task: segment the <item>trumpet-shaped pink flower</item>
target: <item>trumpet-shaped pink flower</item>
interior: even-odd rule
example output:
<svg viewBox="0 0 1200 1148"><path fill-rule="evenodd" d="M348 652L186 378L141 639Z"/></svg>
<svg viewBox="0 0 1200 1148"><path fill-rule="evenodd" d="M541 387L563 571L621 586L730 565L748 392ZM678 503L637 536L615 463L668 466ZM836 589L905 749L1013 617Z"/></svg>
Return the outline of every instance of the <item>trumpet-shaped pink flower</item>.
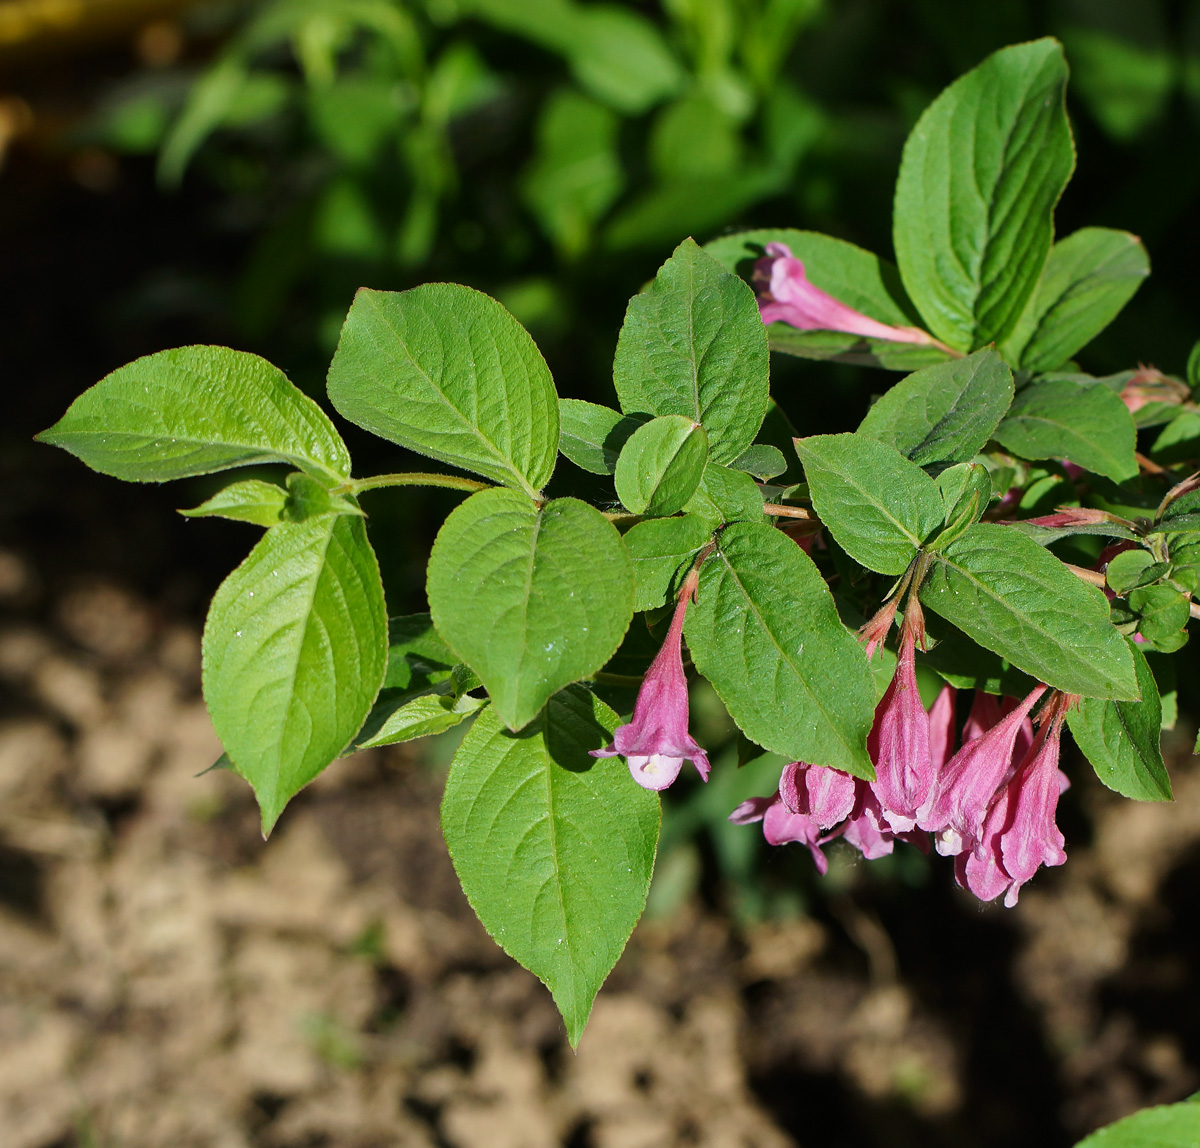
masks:
<svg viewBox="0 0 1200 1148"><path fill-rule="evenodd" d="M1018 739L1032 707L1048 688L1039 684L1008 716L1001 717L999 704L989 695L979 691L964 731L964 745L938 773L925 803L918 812L918 825L938 835L937 848L942 855L957 855L982 839L985 819L998 792L1011 776Z"/></svg>
<svg viewBox="0 0 1200 1148"><path fill-rule="evenodd" d="M691 592L686 588L680 595L664 644L645 675L636 701L632 720L615 731L613 744L603 749L591 751L592 756L605 757L620 755L626 757L633 779L647 789L663 790L675 781L685 760L693 761L703 780L707 781L710 769L706 753L688 733L689 714L687 685L682 660L682 627Z"/></svg>
<svg viewBox="0 0 1200 1148"><path fill-rule="evenodd" d="M810 816L821 829L829 829L849 817L855 804L855 783L851 776L829 767L813 766L802 763L792 763L784 767L779 786L779 795L785 807L791 812Z"/></svg>
<svg viewBox="0 0 1200 1148"><path fill-rule="evenodd" d="M955 735L957 690L946 683L938 694L929 711L929 738L931 762L936 774L952 756Z"/></svg>
<svg viewBox="0 0 1200 1148"><path fill-rule="evenodd" d="M728 820L735 824L748 824L762 820L765 840L772 846L795 842L805 845L809 850L819 873L823 875L827 872L828 862L820 847L838 835L823 835L821 828L812 816L790 811L780 798L778 792L767 797L752 798L740 804L729 816Z"/></svg>
<svg viewBox="0 0 1200 1148"><path fill-rule="evenodd" d="M759 307L764 323L783 322L802 330L830 330L904 343L942 345L930 335L919 328L893 326L878 321L848 306L812 284L807 278L803 263L792 255L790 248L781 243L768 243L765 256L756 263L754 277L759 294Z"/></svg>
<svg viewBox="0 0 1200 1148"><path fill-rule="evenodd" d="M907 832L917 825L917 812L927 798L935 776L930 747L930 719L921 701L915 675L915 645L921 625L919 604L912 597L901 631L899 658L893 679L876 709L874 722L868 738L868 751L876 769L876 779L872 787L882 809L884 821L895 832Z"/></svg>

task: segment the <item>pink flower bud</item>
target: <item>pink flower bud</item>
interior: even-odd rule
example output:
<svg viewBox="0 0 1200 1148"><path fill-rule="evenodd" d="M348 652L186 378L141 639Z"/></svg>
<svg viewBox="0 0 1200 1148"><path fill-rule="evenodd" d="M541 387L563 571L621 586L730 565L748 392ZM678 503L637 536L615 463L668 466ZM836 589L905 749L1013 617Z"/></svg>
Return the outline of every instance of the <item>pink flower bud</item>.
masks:
<svg viewBox="0 0 1200 1148"><path fill-rule="evenodd" d="M850 815L855 803L855 786L853 777L832 768L793 762L784 768L780 779L779 795L784 805L791 812L810 816L821 829L830 829Z"/></svg>
<svg viewBox="0 0 1200 1148"><path fill-rule="evenodd" d="M688 733L689 715L687 684L682 661L682 628L690 593L686 591L680 595L664 644L645 675L636 701L632 720L615 731L613 744L604 749L590 751L596 757L625 756L635 782L648 789L663 790L675 781L685 760L693 761L703 780L707 781L710 769L706 753Z"/></svg>

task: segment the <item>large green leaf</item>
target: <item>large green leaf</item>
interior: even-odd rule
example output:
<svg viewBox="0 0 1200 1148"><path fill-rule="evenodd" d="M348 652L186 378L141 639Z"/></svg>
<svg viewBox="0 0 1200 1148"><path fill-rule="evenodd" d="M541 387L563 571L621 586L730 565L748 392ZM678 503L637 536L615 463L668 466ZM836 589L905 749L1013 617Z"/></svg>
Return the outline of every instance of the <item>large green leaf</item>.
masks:
<svg viewBox="0 0 1200 1148"><path fill-rule="evenodd" d="M894 243L903 284L932 331L948 345L964 352L1005 338L1014 327L1036 283L1052 243L1054 207L1074 168L1074 150L1063 101L1068 69L1059 43L1048 38L1000 49L944 90L923 114L906 142L896 189L894 220Z"/></svg>
<svg viewBox="0 0 1200 1148"><path fill-rule="evenodd" d="M634 513L654 517L666 517L681 510L695 492L704 474L708 456L708 441L703 427L685 416L669 415L656 418L637 429L622 449L614 474L616 490L623 505Z"/></svg>
<svg viewBox="0 0 1200 1148"><path fill-rule="evenodd" d="M993 349L984 349L964 358L924 368L897 383L872 406L858 431L895 448L920 466L938 462L960 463L970 460L985 445L1013 399L1013 381L1010 369Z"/></svg>
<svg viewBox="0 0 1200 1148"><path fill-rule="evenodd" d="M360 289L349 311L328 376L329 399L343 416L375 434L418 452L533 494L549 480L559 446L558 402L549 370L530 335L499 303L480 292L457 284L431 283L399 293Z"/></svg>
<svg viewBox="0 0 1200 1148"><path fill-rule="evenodd" d="M946 512L935 481L892 447L860 432L796 439L796 450L804 467L813 506L824 525L843 548L861 564L882 574L902 574L924 542L942 523Z"/></svg>
<svg viewBox="0 0 1200 1148"><path fill-rule="evenodd" d="M328 417L275 367L258 356L221 347L190 346L146 356L118 369L80 395L57 424L38 436L39 440L63 447L100 472L131 481L158 482L252 464L286 462L335 484L350 475L350 456Z"/></svg>
<svg viewBox="0 0 1200 1148"><path fill-rule="evenodd" d="M995 430L994 437L1002 446L1025 459L1066 459L1080 467L1120 483L1139 473L1135 457L1136 433L1130 412L1118 395L1103 384L1082 384L1061 378L1031 383L1018 392L1007 415Z"/></svg>
<svg viewBox="0 0 1200 1148"><path fill-rule="evenodd" d="M554 692L599 670L617 649L633 614L634 581L630 558L615 528L596 509L570 497L539 505L515 492L495 488L472 495L449 516L439 532L429 561L427 593L434 624L450 648L479 675L501 720L514 730L527 725Z"/></svg>
<svg viewBox="0 0 1200 1148"><path fill-rule="evenodd" d="M1075 1148L1195 1148L1200 1139L1200 1103L1194 1099L1174 1104L1147 1108L1093 1133L1077 1144Z"/></svg>
<svg viewBox="0 0 1200 1148"><path fill-rule="evenodd" d="M572 1047L578 1043L597 992L618 958L645 904L656 852L660 813L657 796L633 782L622 758L590 758L589 751L609 744L619 719L605 704L581 687L572 687L553 696L538 720L517 735L506 730L494 708L486 710L467 733L452 762L442 805L442 829L463 890L487 931L506 952L540 978L548 986L564 1019Z"/></svg>
<svg viewBox="0 0 1200 1148"><path fill-rule="evenodd" d="M1003 348L1006 359L1034 374L1061 367L1113 320L1149 274L1149 259L1139 238L1127 232L1095 227L1081 229L1053 246L1034 292Z"/></svg>
<svg viewBox="0 0 1200 1148"><path fill-rule="evenodd" d="M289 799L342 752L363 723L380 688L387 664L387 622L380 573L361 517L326 515L298 523L283 522L270 528L244 562L220 586L210 608L203 637L203 686L214 727L237 772L253 785L261 810L264 833L270 830Z"/></svg>
<svg viewBox="0 0 1200 1148"><path fill-rule="evenodd" d="M759 745L794 760L835 767L868 779L874 776L865 741L873 719L874 697L868 665L862 646L840 622L833 598L813 563L796 543L772 526L737 522L722 533L718 550L703 563L697 599L685 616L685 635L697 669L711 682L740 728Z"/></svg>
<svg viewBox="0 0 1200 1148"><path fill-rule="evenodd" d="M1110 624L1107 601L1101 591L1074 576L1057 558L1022 533L1000 525L976 524L934 557L920 600L980 644L1035 678L1063 691L1104 699L1137 699L1138 688L1132 659L1123 637Z"/></svg>
<svg viewBox="0 0 1200 1148"><path fill-rule="evenodd" d="M663 606L670 594L677 590L683 570L710 539L712 532L710 523L692 513L676 517L650 520L636 524L623 537L632 560L635 578L635 611L651 610Z"/></svg>
<svg viewBox="0 0 1200 1148"><path fill-rule="evenodd" d="M650 289L630 300L614 360L614 378L622 409L628 413L685 415L705 427L715 462L733 462L753 441L767 410L769 358L766 334L752 290L689 240L685 240L659 271Z"/></svg>
<svg viewBox="0 0 1200 1148"><path fill-rule="evenodd" d="M1103 783L1114 790L1136 800L1157 801L1172 800L1171 785L1161 750L1161 701L1154 677L1141 650L1130 641L1129 645L1142 698L1138 701L1086 699L1068 713L1068 723L1077 743Z"/></svg>

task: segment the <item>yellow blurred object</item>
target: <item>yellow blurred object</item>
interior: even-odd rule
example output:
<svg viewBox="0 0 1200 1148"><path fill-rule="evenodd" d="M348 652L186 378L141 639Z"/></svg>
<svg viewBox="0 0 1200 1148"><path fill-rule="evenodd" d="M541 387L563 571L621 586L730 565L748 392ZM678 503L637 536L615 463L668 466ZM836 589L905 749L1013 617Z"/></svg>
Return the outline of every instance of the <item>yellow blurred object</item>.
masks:
<svg viewBox="0 0 1200 1148"><path fill-rule="evenodd" d="M0 5L0 53L9 58L32 47L42 47L64 40L88 40L123 31L185 6L187 0L1 0ZM139 37L139 43L150 27Z"/></svg>

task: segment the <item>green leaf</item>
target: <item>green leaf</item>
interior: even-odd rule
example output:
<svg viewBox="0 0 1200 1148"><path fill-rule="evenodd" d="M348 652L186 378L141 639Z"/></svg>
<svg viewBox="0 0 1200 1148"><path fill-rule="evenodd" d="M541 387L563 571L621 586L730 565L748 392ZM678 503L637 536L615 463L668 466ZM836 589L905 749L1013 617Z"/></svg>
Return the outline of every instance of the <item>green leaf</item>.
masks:
<svg viewBox="0 0 1200 1148"><path fill-rule="evenodd" d="M871 367L904 372L911 372L953 359L953 354L934 345L906 343L868 337L842 332L798 329L782 322L774 322L767 327L770 350L816 361L834 361L850 365Z"/></svg>
<svg viewBox="0 0 1200 1148"><path fill-rule="evenodd" d="M732 717L747 736L767 749L793 760L834 767L868 779L874 777L865 739L874 718L874 696L865 653L857 640L842 624L827 586L806 554L785 534L767 525L738 522L722 533L718 550L702 564L698 596L685 618L685 636L697 668L714 686Z"/></svg>
<svg viewBox="0 0 1200 1148"><path fill-rule="evenodd" d="M647 420L647 416L627 416L603 406L580 400L560 399L560 436L559 449L571 462L592 474L613 475L622 448L632 433Z"/></svg>
<svg viewBox="0 0 1200 1148"><path fill-rule="evenodd" d="M960 463L969 461L984 446L1009 407L1013 396L1012 371L994 350L989 347L967 357L924 368L897 383L872 406L858 431L893 447L921 466L941 462Z"/></svg>
<svg viewBox="0 0 1200 1148"><path fill-rule="evenodd" d="M610 744L619 719L605 704L582 688L572 687L553 696L537 721L517 735L506 730L494 708L485 711L468 731L451 764L442 805L442 829L463 890L483 925L502 949L546 983L565 1021L570 1044L577 1045L598 990L619 957L645 904L656 852L660 816L658 797L633 782L622 758L591 758L588 751Z"/></svg>
<svg viewBox="0 0 1200 1148"><path fill-rule="evenodd" d="M1186 374L1188 385L1195 389L1200 387L1200 341L1196 341L1192 348L1187 361Z"/></svg>
<svg viewBox="0 0 1200 1148"><path fill-rule="evenodd" d="M580 5L578 30L570 45L569 56L575 77L582 87L627 116L640 114L677 91L683 83L684 73L655 26L640 13L614 6Z"/></svg>
<svg viewBox="0 0 1200 1148"><path fill-rule="evenodd" d="M1161 703L1156 682L1143 654L1134 643L1128 642L1141 695L1140 701L1085 699L1067 714L1068 723L1078 745L1106 786L1132 799L1146 801L1172 800L1171 785L1161 751Z"/></svg>
<svg viewBox="0 0 1200 1148"><path fill-rule="evenodd" d="M633 513L656 517L666 517L679 511L690 499L703 477L708 457L708 440L703 428L686 416L669 415L656 418L637 429L627 442L620 455L615 472L616 491L623 505Z"/></svg>
<svg viewBox="0 0 1200 1148"><path fill-rule="evenodd" d="M748 474L723 466L709 460L699 487L683 509L707 522L712 530L724 523L740 521L762 522L764 518L764 502L762 490Z"/></svg>
<svg viewBox="0 0 1200 1148"><path fill-rule="evenodd" d="M1173 1104L1147 1108L1095 1132L1077 1144L1075 1148L1194 1148L1200 1135L1200 1105L1194 1099Z"/></svg>
<svg viewBox="0 0 1200 1148"><path fill-rule="evenodd" d="M1037 684L1034 680L991 651L980 646L943 620L931 617L927 621L927 634L937 642L927 653L918 652L918 663L930 666L946 681L957 689L975 689L994 694L1022 698ZM877 651L872 666L880 656Z"/></svg>
<svg viewBox="0 0 1200 1148"><path fill-rule="evenodd" d="M1003 348L1005 358L1033 374L1059 368L1109 325L1149 274L1149 259L1139 238L1127 232L1095 227L1079 230L1052 247L1034 293Z"/></svg>
<svg viewBox="0 0 1200 1148"><path fill-rule="evenodd" d="M968 351L1005 338L1014 327L1036 283L1051 246L1054 207L1074 168L1074 149L1063 103L1067 69L1060 44L1048 38L1000 49L944 90L923 114L906 142L896 189L893 239L904 285L934 334L954 349Z"/></svg>
<svg viewBox="0 0 1200 1148"><path fill-rule="evenodd" d="M365 518L364 513L351 495L333 493L323 484L300 472L292 472L286 480L288 494L284 506L283 517L289 521L302 522L317 516L333 514L348 514Z"/></svg>
<svg viewBox="0 0 1200 1148"><path fill-rule="evenodd" d="M1006 526L975 524L945 550L935 555L920 595L922 602L980 644L1025 672L1055 688L1087 697L1130 699L1137 698L1137 683L1126 643L1110 623L1108 603L1101 591L1076 578L1059 560L1028 537Z"/></svg>
<svg viewBox="0 0 1200 1148"><path fill-rule="evenodd" d="M632 560L635 580L634 611L650 610L663 606L678 588L681 571L710 539L712 531L709 523L694 515L686 514L679 517L657 519L640 523L631 528L623 537Z"/></svg>
<svg viewBox="0 0 1200 1148"><path fill-rule="evenodd" d="M937 483L946 513L945 524L931 544L932 549L943 550L979 519L987 508L991 497L991 478L986 466L976 463L961 463L947 469L938 476Z"/></svg>
<svg viewBox="0 0 1200 1148"><path fill-rule="evenodd" d="M473 697L469 694L454 696L447 685L445 690L426 693L395 707L369 736L355 742L358 748L363 749L399 743L437 734L452 728L476 713L487 704L487 700Z"/></svg>
<svg viewBox="0 0 1200 1148"><path fill-rule="evenodd" d="M538 127L538 151L522 182L522 195L546 234L569 259L581 255L590 243L592 229L622 191L624 176L616 149L620 119L610 110L567 87L552 93L543 109Z"/></svg>
<svg viewBox="0 0 1200 1148"><path fill-rule="evenodd" d="M331 422L316 404L288 381L283 372L258 356L221 347L191 346L152 354L116 370L77 398L59 422L38 436L38 440L65 448L98 472L133 481L159 482L252 464L288 462L332 485L350 476L350 456Z"/></svg>
<svg viewBox="0 0 1200 1148"><path fill-rule="evenodd" d="M428 568L428 599L435 626L450 648L479 675L501 720L514 730L527 725L556 690L597 672L617 649L633 614L634 581L630 558L615 528L596 509L569 497L538 506L518 493L494 488L471 496L448 516L435 541Z"/></svg>
<svg viewBox="0 0 1200 1148"><path fill-rule="evenodd" d="M288 495L285 489L274 483L258 479L250 479L230 484L195 508L179 511L183 516L192 517L218 516L269 527L281 520Z"/></svg>
<svg viewBox="0 0 1200 1148"><path fill-rule="evenodd" d="M348 314L328 376L329 397L341 415L377 435L421 453L534 495L551 476L559 445L558 402L549 370L530 335L499 303L480 292L457 284L431 283L399 293L360 289Z"/></svg>
<svg viewBox="0 0 1200 1148"><path fill-rule="evenodd" d="M1138 469L1135 457L1136 433L1131 415L1117 394L1102 384L1082 385L1065 379L1031 383L1018 392L1006 417L995 430L994 438L1009 451L1025 459L1067 459L1076 465L1119 483L1136 476Z"/></svg>
<svg viewBox="0 0 1200 1148"><path fill-rule="evenodd" d="M731 469L742 471L761 481L767 481L786 473L789 464L782 451L776 446L765 444L753 444L729 465Z"/></svg>
<svg viewBox="0 0 1200 1148"><path fill-rule="evenodd" d="M861 433L815 436L796 440L796 449L805 470L814 509L838 543L859 563L882 574L901 575L915 556L917 548L943 523L945 510L935 481L893 448Z"/></svg>
<svg viewBox="0 0 1200 1148"><path fill-rule="evenodd" d="M1157 645L1172 638L1187 626L1190 616L1189 603L1185 596L1167 583L1139 587L1128 592L1127 599L1130 610L1139 615L1138 630L1147 640Z"/></svg>
<svg viewBox="0 0 1200 1148"><path fill-rule="evenodd" d="M344 750L363 723L380 688L387 664L387 622L380 573L361 518L337 515L272 526L241 565L220 586L210 608L203 637L203 687L214 728L238 773L253 785L262 813L263 832L269 832L289 799Z"/></svg>
<svg viewBox="0 0 1200 1148"><path fill-rule="evenodd" d="M628 413L684 415L705 427L713 460L721 464L734 460L752 443L767 410L769 358L766 331L761 321L753 291L689 240L685 240L660 270L650 288L630 301L614 358L614 378L622 409Z"/></svg>
<svg viewBox="0 0 1200 1148"><path fill-rule="evenodd" d="M1119 596L1136 587L1155 580L1167 571L1165 567L1154 573L1153 568L1159 565L1148 551L1141 549L1132 549L1117 554L1109 561L1105 571L1105 578L1110 588ZM1147 570L1151 570L1151 577L1145 577Z"/></svg>

